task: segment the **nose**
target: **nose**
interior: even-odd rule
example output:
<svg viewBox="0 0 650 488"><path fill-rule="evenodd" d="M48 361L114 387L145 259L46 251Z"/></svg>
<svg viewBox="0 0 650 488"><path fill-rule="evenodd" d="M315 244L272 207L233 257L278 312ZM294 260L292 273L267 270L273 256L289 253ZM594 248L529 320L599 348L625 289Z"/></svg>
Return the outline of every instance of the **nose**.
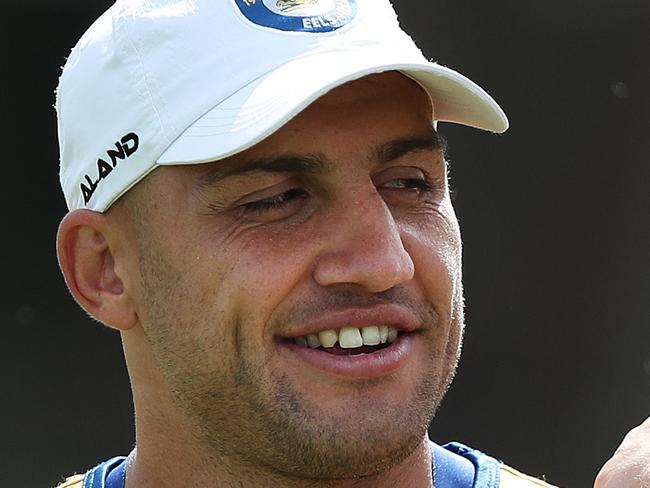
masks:
<svg viewBox="0 0 650 488"><path fill-rule="evenodd" d="M327 244L318 258L313 276L316 282L322 286L341 284L354 284L362 286L369 292L376 293L387 290L412 279L414 274L414 264L402 241L398 224L381 196L374 192L371 197L345 205L333 211L335 215L325 228L331 231L326 240Z"/></svg>

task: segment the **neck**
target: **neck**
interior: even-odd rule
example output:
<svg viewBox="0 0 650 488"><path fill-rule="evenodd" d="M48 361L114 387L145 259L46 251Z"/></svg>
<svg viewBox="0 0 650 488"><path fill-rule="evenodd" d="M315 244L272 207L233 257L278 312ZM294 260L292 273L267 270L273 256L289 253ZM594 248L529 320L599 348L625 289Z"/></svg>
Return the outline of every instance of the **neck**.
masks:
<svg viewBox="0 0 650 488"><path fill-rule="evenodd" d="M271 486L281 488L366 488L392 488L396 486L407 486L415 488L432 488L431 456L426 437L413 453L397 465L380 474L354 479L338 479L330 480L299 478L289 474L276 472L264 466L247 466L222 457L206 462L207 457L191 455L180 447L164 454L151 449L136 448L130 455L127 469L126 488L168 488L180 486L191 488L257 488L261 486Z"/></svg>

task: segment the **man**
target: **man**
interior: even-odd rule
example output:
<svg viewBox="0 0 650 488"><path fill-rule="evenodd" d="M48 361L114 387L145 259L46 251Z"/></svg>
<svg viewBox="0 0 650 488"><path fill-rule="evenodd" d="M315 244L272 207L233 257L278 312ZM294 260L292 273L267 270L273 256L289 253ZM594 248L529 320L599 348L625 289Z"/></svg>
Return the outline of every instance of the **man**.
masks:
<svg viewBox="0 0 650 488"><path fill-rule="evenodd" d="M443 142L435 129L437 121L454 122L503 133L509 124L502 110L482 89L458 73L427 61L398 25L391 5L383 0L322 0L279 2L264 0L120 0L83 35L64 68L57 96L61 153L61 182L70 212L61 222L57 244L61 268L74 298L92 317L121 332L132 385L136 414L136 447L127 458L115 458L61 485L69 487L365 487L508 487L547 486L463 445L436 446L427 439L426 429L454 375L464 326L459 227L449 198Z"/></svg>

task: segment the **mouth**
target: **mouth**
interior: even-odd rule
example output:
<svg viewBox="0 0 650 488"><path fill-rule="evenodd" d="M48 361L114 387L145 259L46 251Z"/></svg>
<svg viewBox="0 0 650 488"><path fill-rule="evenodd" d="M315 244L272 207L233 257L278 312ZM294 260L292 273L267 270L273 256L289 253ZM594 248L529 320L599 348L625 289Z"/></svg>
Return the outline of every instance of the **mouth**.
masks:
<svg viewBox="0 0 650 488"><path fill-rule="evenodd" d="M395 327L387 325L355 327L343 327L339 329L329 329L299 337L281 339L287 342L293 343L300 347L320 351L339 356L345 356L365 354L371 354L389 347L398 339L400 332Z"/></svg>
<svg viewBox="0 0 650 488"><path fill-rule="evenodd" d="M395 373L411 362L417 362L423 351L423 323L417 316L407 309L395 304L384 304L371 307L328 311L302 323L298 328L287 330L284 335L274 337L279 353L278 357L292 365L296 372L311 374L316 371L345 380L368 379L383 377Z"/></svg>
<svg viewBox="0 0 650 488"><path fill-rule="evenodd" d="M280 338L276 342L281 351L287 353L280 355L297 366L299 371L307 371L312 368L344 380L374 379L390 375L402 368L410 361L417 361L414 354L419 348L419 331L404 331L388 326L370 326L361 328L345 327L338 329L328 329L304 336L289 338Z"/></svg>

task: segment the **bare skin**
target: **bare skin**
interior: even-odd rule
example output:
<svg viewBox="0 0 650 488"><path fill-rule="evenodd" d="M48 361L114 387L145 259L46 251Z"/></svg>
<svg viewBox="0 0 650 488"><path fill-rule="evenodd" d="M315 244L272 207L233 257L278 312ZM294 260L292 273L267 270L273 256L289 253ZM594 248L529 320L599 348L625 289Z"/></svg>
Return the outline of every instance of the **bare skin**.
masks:
<svg viewBox="0 0 650 488"><path fill-rule="evenodd" d="M419 86L396 72L350 82L320 99L267 140L229 159L206 165L159 167L104 215L81 210L71 213L62 221L58 245L60 260L67 282L80 304L98 320L121 331L134 395L137 449L130 456L126 487L395 487L432 487L431 460L425 431L454 374L463 330L460 231L449 196L443 153L433 129L427 96ZM373 366L348 375L305 361L293 345L293 337L343 321L354 328L383 315L397 317L404 353L386 368ZM241 172L262 165L267 169Z"/></svg>
<svg viewBox="0 0 650 488"><path fill-rule="evenodd" d="M630 431L612 457L602 468L595 481L594 488L650 488L650 417L645 422Z"/></svg>

